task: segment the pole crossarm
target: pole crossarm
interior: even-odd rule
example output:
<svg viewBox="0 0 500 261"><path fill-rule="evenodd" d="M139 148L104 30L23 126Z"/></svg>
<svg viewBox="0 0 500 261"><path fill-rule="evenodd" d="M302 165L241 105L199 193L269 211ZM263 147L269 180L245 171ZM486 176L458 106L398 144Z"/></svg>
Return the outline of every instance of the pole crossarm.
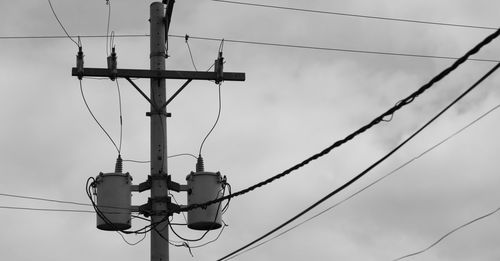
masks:
<svg viewBox="0 0 500 261"><path fill-rule="evenodd" d="M116 77L129 78L145 78L154 79L152 78L161 79L204 80L214 81L218 79L216 72L194 71L161 70L132 69L118 69L113 74L108 68L84 68L82 73L78 72L77 68L73 67L72 70L72 76L108 77L112 76ZM245 73L235 72L224 72L222 80L225 81L245 81Z"/></svg>

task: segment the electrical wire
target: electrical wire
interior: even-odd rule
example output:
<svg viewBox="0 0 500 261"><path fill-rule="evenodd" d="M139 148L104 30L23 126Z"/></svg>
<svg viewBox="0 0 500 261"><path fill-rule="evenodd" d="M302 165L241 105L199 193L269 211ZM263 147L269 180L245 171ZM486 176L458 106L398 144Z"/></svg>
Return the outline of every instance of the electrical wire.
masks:
<svg viewBox="0 0 500 261"><path fill-rule="evenodd" d="M70 35L67 31L62 23L58 17L54 9L50 0L48 0L49 5L55 18L66 35L67 39L68 38L78 46L76 47L81 47L81 43L75 41Z"/></svg>
<svg viewBox="0 0 500 261"><path fill-rule="evenodd" d="M109 48L110 50L108 43L110 25L111 15L111 4L110 0L106 0L106 4L108 7L107 25L106 30L106 55L109 56Z"/></svg>
<svg viewBox="0 0 500 261"><path fill-rule="evenodd" d="M118 154L120 155L122 150L123 132L123 118L122 107L122 103L121 92L119 83L118 79L115 79L116 84L117 88L118 97L119 109L119 122L120 126L119 147Z"/></svg>
<svg viewBox="0 0 500 261"><path fill-rule="evenodd" d="M238 1L220 0L210 0L216 2L248 6L268 8L277 9L310 13L329 15L345 16L350 17L370 19L390 21L397 22L401 22L422 24L444 26L466 28L479 29L490 30L494 30L497 28L492 27L472 25L438 22L432 22L428 21L407 19L376 16L364 15L348 13L337 12L317 10L290 7L273 5L261 4L245 2Z"/></svg>
<svg viewBox="0 0 500 261"><path fill-rule="evenodd" d="M70 201L66 201L51 199L39 197L27 196L12 194L4 193L0 193L0 196L11 197L16 198L33 200L51 202L53 203L70 204L82 206L92 206L91 204L76 202Z"/></svg>
<svg viewBox="0 0 500 261"><path fill-rule="evenodd" d="M221 90L221 86L222 82L221 81L218 85L218 111L216 119L212 127L208 133L207 133L202 142L200 145L199 152L200 157L202 154L203 147L207 139L211 134L217 125L219 121L221 115L222 105ZM221 58L224 46L224 39L222 39L219 46L218 53L218 59L223 59ZM211 69L212 67L211 65L210 67L207 71Z"/></svg>
<svg viewBox="0 0 500 261"><path fill-rule="evenodd" d="M303 49L319 51L341 52L352 53L367 54L376 55L395 56L415 58L428 58L450 60L454 60L458 59L457 57L447 56L418 54L395 52L374 51L370 50L348 49L342 48L326 47L303 45L294 44L278 43L255 41L242 40L230 39L224 38L225 42L234 43L264 46L277 47L299 49ZM191 39L210 41L220 41L223 39L219 38L205 37L190 36ZM472 58L468 60L474 61L489 62L497 62L500 60L486 59L482 59ZM170 37L177 38L184 38L180 35L170 35Z"/></svg>
<svg viewBox="0 0 500 261"><path fill-rule="evenodd" d="M500 104L494 107L463 127L445 138L404 163L398 167L379 178L349 196L329 207L312 216L289 228L266 240L231 257L226 260L232 259L238 256L255 249L287 233L312 220L332 210L342 204L346 202L369 188L378 183L419 159L428 153L432 151L445 143L477 123L485 117L499 108L500 108Z"/></svg>
<svg viewBox="0 0 500 261"><path fill-rule="evenodd" d="M109 139L115 148L118 153L119 155L120 153L120 149L116 144L115 142L97 119L90 108L87 102L83 91L82 80L79 80L81 94L86 107L92 117Z"/></svg>
<svg viewBox="0 0 500 261"><path fill-rule="evenodd" d="M85 210L67 209L63 209L43 208L36 208L24 207L4 206L0 206L0 209L4 209L21 210L32 211L51 212L63 212L82 213L94 213L94 211L89 210Z"/></svg>
<svg viewBox="0 0 500 261"><path fill-rule="evenodd" d="M195 71L199 71L198 70L195 63L191 49L188 41L189 39L189 35L186 34L185 37L185 42L188 49L188 50L192 64L195 70Z"/></svg>
<svg viewBox="0 0 500 261"><path fill-rule="evenodd" d="M405 106L411 103L419 96L425 92L435 84L444 78L467 60L472 55L476 53L484 46L488 44L500 35L500 29L488 36L475 46L459 59L454 62L454 63L434 77L428 82L407 97L401 100L394 106L354 132L342 139L335 142L330 146L299 163L280 173L247 188L234 193L230 196L226 196L218 199L199 204L193 204L189 206L180 208L180 211L188 211L197 208L204 207L235 197L248 193L256 189L271 183L305 166L311 162L330 153L333 149L341 146L376 125L382 122L387 117L393 114ZM495 68L499 65L497 64L494 68Z"/></svg>
<svg viewBox="0 0 500 261"><path fill-rule="evenodd" d="M194 157L192 158L196 159L198 158L194 155L189 153L179 153L181 154L176 154L168 156L167 158L173 158L178 157L185 156ZM149 163L152 161L142 161L138 160L124 159L123 162L142 163Z"/></svg>
<svg viewBox="0 0 500 261"><path fill-rule="evenodd" d="M409 257L418 255L423 253L429 250L435 246L447 237L459 230L470 225L474 223L490 216L500 211L500 208L497 208L497 209L486 214L482 216L476 218L466 223L455 228L444 235L436 241L427 247L423 249L413 253L394 259L393 261L398 261Z"/></svg>
<svg viewBox="0 0 500 261"><path fill-rule="evenodd" d="M287 48L331 52L341 52L362 54L379 55L400 57L417 58L439 59L446 60L455 60L460 57L437 55L430 55L410 53L376 51L372 50L350 49L304 45L283 43L278 43L258 41L231 39L224 38L225 42L231 43L273 47ZM0 40L12 40L35 39L58 39L67 38L67 36L0 36ZM126 34L116 35L113 37L120 38L150 37L150 34ZM190 36L191 39L209 41L215 41L219 42L223 39L221 38L194 36ZM470 61L495 63L500 61L495 59L477 58L469 58ZM82 35L81 38L101 38L106 37L105 35ZM178 38L184 38L184 36L170 34L169 37Z"/></svg>
<svg viewBox="0 0 500 261"><path fill-rule="evenodd" d="M483 76L475 83L453 101L430 120L410 136L388 153L370 166L369 167L341 186L328 194L290 219L258 238L242 247L217 260L226 260L230 257L242 251L281 229L292 222L313 209L331 197L348 187L366 174L388 158L402 147L411 140L443 114L453 106L486 79L500 67L500 63L498 63Z"/></svg>
<svg viewBox="0 0 500 261"><path fill-rule="evenodd" d="M202 154L203 147L207 139L211 134L217 125L219 121L221 114L222 105L221 92L221 83L219 83L218 86L218 111L216 119L213 125L208 133L207 133L202 142L200 145L199 151L199 155L203 155Z"/></svg>

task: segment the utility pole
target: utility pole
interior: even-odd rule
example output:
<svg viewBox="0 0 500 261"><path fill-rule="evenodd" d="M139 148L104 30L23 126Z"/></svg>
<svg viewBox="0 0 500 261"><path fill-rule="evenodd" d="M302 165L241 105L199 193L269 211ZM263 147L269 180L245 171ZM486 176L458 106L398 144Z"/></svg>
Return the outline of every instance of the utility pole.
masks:
<svg viewBox="0 0 500 261"><path fill-rule="evenodd" d="M220 174L206 172L202 169L191 175L191 185L182 185L172 181L167 169L167 118L171 115L165 111L167 106L192 80L204 80L213 81L218 84L224 81L245 81L245 73L233 72L224 72L222 50L220 50L214 64L214 71L185 71L165 70L166 50L165 46L166 34L166 23L170 22L170 17L173 5L165 15L164 2L155 2L150 5L150 69L118 69L117 65L115 49L108 59L108 68L84 68L82 47L79 46L76 67L72 68L72 76L77 76L81 81L85 76L96 77L108 77L112 80L119 78L125 78L150 104L150 110L147 114L150 118L150 150L151 170L148 180L138 185L132 185L130 175L121 173L121 159L114 173L101 173L97 181L97 207L94 203L98 217L98 229L113 231L123 231L131 227L131 211L151 217L151 261L169 261L169 244L168 217L179 211L180 206L170 203L169 190L179 192L188 192L188 203L190 193L194 198L192 202L197 203L201 200L213 200L213 190L217 196L221 186L218 180ZM194 222L202 222L200 227L193 223L191 229L206 230L216 229L212 223L217 219L217 213L213 219L207 210L193 212ZM131 206L130 200L131 192L141 192L151 189L151 196L146 204L139 206ZM167 79L187 80L167 101L165 83ZM143 78L150 79L150 98L130 79ZM118 213L105 213L112 205L131 210ZM207 181L197 176L206 176L215 177Z"/></svg>
<svg viewBox="0 0 500 261"><path fill-rule="evenodd" d="M166 101L165 78L151 78L150 83L150 94L151 104L150 121L151 145L150 149L151 169L151 201L152 207L151 226L154 227L168 216L168 198L167 175L167 137L166 133L167 125L166 108L162 106ZM150 5L150 70L165 70L165 30L164 7L163 3L159 2L155 2ZM165 224L157 227L151 231L151 261L169 261L168 225Z"/></svg>

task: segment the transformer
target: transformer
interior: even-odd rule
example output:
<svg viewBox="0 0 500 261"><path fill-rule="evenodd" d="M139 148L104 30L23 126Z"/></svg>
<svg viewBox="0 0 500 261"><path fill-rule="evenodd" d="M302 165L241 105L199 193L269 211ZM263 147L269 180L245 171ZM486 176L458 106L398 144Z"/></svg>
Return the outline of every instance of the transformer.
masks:
<svg viewBox="0 0 500 261"><path fill-rule="evenodd" d="M96 191L97 201L96 203L98 211L97 216L97 228L102 230L111 231L117 231L129 229L131 226L131 191L132 179L129 173L123 173L116 172L112 173L100 173L96 178Z"/></svg>
<svg viewBox="0 0 500 261"><path fill-rule="evenodd" d="M186 177L188 189L188 193L187 197L188 205L203 203L208 201L217 199L223 196L223 179L220 172L212 172L198 171L196 172L192 172ZM195 230L214 230L220 228L222 225L222 209L221 202L213 204L205 208L199 208L188 211L187 219L188 227Z"/></svg>

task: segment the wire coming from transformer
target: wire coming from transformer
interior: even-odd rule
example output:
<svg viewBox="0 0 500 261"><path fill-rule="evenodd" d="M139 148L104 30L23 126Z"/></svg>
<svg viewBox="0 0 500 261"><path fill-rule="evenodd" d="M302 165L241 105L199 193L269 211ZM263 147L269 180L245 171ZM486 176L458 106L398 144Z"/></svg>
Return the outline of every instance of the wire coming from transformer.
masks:
<svg viewBox="0 0 500 261"><path fill-rule="evenodd" d="M121 153L120 149L115 142L111 137L109 134L97 119L92 111L89 106L85 97L85 95L83 91L82 80L79 80L79 83L81 95L85 105L88 111L94 120L105 134L111 142L115 148L119 155ZM121 145L121 140L120 142L120 147Z"/></svg>
<svg viewBox="0 0 500 261"><path fill-rule="evenodd" d="M205 143L208 137L210 136L217 125L219 121L221 114L222 107L221 90L221 83L219 83L218 86L218 111L216 119L213 125L202 141L201 145L200 143L199 153L200 157L202 155L202 151Z"/></svg>

